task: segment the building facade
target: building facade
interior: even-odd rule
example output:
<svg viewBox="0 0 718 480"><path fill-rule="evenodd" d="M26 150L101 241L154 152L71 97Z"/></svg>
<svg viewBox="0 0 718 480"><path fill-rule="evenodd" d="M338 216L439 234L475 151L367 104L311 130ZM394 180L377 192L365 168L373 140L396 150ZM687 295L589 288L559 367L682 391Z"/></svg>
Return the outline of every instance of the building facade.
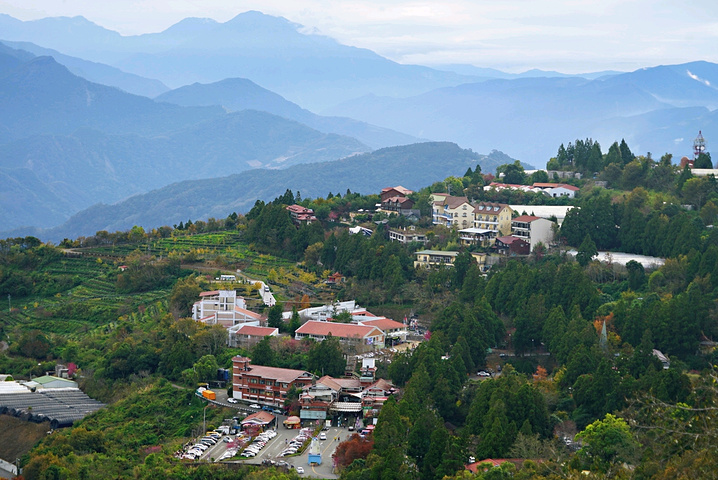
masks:
<svg viewBox="0 0 718 480"><path fill-rule="evenodd" d="M417 232L411 229L408 230L404 229L399 230L389 229L389 237L390 241L396 241L403 244L406 244L414 242L425 244L427 241L426 234Z"/></svg>
<svg viewBox="0 0 718 480"><path fill-rule="evenodd" d="M267 336L273 337L279 335L279 331L278 328L262 327L244 324L241 324L228 328L228 345L232 348L250 348L254 346Z"/></svg>
<svg viewBox="0 0 718 480"><path fill-rule="evenodd" d="M454 261L459 252L453 251L422 250L422 251L415 252L416 259L414 262L414 267L417 268L421 267L426 268L432 268L448 266L453 266Z"/></svg>
<svg viewBox="0 0 718 480"><path fill-rule="evenodd" d="M533 251L537 244L541 243L548 247L553 240L553 230L555 223L546 219L529 215L523 215L513 219L512 224L512 236L518 237L528 242L530 246L530 250Z"/></svg>
<svg viewBox="0 0 718 480"><path fill-rule="evenodd" d="M510 235L511 231L511 222L513 211L509 205L500 203L486 202L481 202L474 206L474 222L473 227L479 229L485 229L497 232L497 236L503 236Z"/></svg>
<svg viewBox="0 0 718 480"><path fill-rule="evenodd" d="M199 321L209 325L220 325L226 328L242 324L259 326L264 319L262 315L251 311L246 308L246 303L243 297L237 296L236 291L232 290L219 290L200 293L200 300L193 305L192 313L192 317L195 321Z"/></svg>
<svg viewBox="0 0 718 480"><path fill-rule="evenodd" d="M469 201L467 197L461 197L445 196L444 198L433 202L433 207L432 220L434 224L441 225L448 227L455 227L460 229L474 227L474 208Z"/></svg>
<svg viewBox="0 0 718 480"><path fill-rule="evenodd" d="M335 322L308 321L295 331L295 340L301 340L305 338L310 338L317 341L322 341L331 336L337 338L341 344L349 348L357 353L371 351L376 348L384 348L385 344L385 335L383 331L377 327Z"/></svg>
<svg viewBox="0 0 718 480"><path fill-rule="evenodd" d="M277 407L283 406L290 388L294 387L299 389L312 384L314 376L306 371L255 365L251 365L251 360L246 357L235 356L232 360L233 364L233 397L239 399Z"/></svg>

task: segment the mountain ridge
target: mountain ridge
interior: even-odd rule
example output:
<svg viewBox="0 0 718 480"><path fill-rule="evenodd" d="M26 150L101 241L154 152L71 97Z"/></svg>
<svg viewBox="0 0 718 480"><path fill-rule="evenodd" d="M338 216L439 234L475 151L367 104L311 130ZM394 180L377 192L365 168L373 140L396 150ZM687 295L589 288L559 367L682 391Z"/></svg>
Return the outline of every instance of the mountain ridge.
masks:
<svg viewBox="0 0 718 480"><path fill-rule="evenodd" d="M223 218L233 212L243 213L249 210L257 199L270 200L284 193L287 188L300 192L304 198L327 195L327 191L343 192L348 189L360 193L378 193L383 187L398 184L417 189L452 175L463 175L467 168L481 164L484 171L493 171L500 164L513 162L511 158L500 152L494 151L487 155L480 155L448 142L428 142L402 146L392 147L328 162L297 166L280 170L254 170L224 177L181 181L144 194L136 195L114 205L96 204L74 215L62 225L51 229L18 228L12 231L0 232L0 235L15 236L34 235L40 238L53 241L93 234L100 230L116 231L128 229L135 225L151 228L185 221L189 218L196 220L210 217ZM369 168L380 174L368 176L364 174Z"/></svg>

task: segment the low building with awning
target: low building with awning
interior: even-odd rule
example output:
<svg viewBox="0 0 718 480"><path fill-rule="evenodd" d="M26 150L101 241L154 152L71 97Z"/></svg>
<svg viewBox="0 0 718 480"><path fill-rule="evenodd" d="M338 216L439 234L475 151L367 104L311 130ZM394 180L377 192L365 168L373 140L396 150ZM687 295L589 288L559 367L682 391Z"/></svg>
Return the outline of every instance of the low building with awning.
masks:
<svg viewBox="0 0 718 480"><path fill-rule="evenodd" d="M272 426L276 421L276 417L272 414L266 411L259 411L248 416L240 422L243 429L248 427L257 426L265 428Z"/></svg>

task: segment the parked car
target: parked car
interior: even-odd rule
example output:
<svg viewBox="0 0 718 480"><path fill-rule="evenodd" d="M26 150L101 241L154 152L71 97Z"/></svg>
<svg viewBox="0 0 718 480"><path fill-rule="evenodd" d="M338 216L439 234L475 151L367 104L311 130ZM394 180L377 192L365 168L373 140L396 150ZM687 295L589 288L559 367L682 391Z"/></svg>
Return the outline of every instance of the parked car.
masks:
<svg viewBox="0 0 718 480"><path fill-rule="evenodd" d="M304 471L303 467L299 466L295 468L297 469L296 470L297 474L304 474Z"/></svg>
<svg viewBox="0 0 718 480"><path fill-rule="evenodd" d="M480 371L476 374L480 377L491 377L491 374L488 372L484 371Z"/></svg>
<svg viewBox="0 0 718 480"><path fill-rule="evenodd" d="M233 398L228 398L227 402L228 401L229 403L236 404L240 402L237 399Z"/></svg>
<svg viewBox="0 0 718 480"><path fill-rule="evenodd" d="M249 408L260 409L261 409L261 406L257 404L251 404L250 403Z"/></svg>

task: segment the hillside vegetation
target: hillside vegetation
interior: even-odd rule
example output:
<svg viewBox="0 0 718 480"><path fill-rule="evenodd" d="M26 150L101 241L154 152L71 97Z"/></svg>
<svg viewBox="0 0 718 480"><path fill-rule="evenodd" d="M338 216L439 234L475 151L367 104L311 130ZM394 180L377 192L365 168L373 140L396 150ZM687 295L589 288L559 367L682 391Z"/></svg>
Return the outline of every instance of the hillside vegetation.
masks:
<svg viewBox="0 0 718 480"><path fill-rule="evenodd" d="M306 369L318 373L342 357L338 342L318 343L290 339L301 320L282 321L281 311L350 298L378 313L415 314L431 333L415 350L393 355L392 363L379 363L379 371L401 389L382 408L370 447L348 444L341 455L341 479L429 478L583 478L585 470L594 478L669 479L678 470L697 479L716 469L714 402L716 349L711 341L718 333L715 273L718 266L718 237L710 227L718 215L716 182L633 153L617 143L598 158L609 189L597 188L592 180L570 180L581 188L575 200L548 198L545 194L480 188L494 178L476 165L460 177L449 177L410 195L426 213L431 192L461 192L471 199L535 205L572 202L581 207L566 217L555 244L537 248L529 257L505 259L485 276L470 256L485 247L459 248L457 232L431 224L427 215L415 225L427 231L428 245L390 243L386 229L409 225L404 217L376 215L387 223L369 223L365 212L354 220L374 230L373 236L350 235L341 221L377 203L377 197L348 192L310 199L288 190L270 202L257 201L246 216L232 214L223 219L191 220L147 231L141 228L63 240L61 249L28 236L1 242L0 296L15 291L13 312L2 313L3 335L9 337L9 349L0 356L0 369L21 377L51 367L57 360L70 361L80 366L82 388L111 406L41 441L24 460L27 478L103 478L99 471L122 478L230 476L223 465L186 467L170 454L198 428L199 405L186 388L209 379L236 354L249 355L256 364ZM211 281L220 273L238 270L273 286L280 304L266 311L271 324L290 336L261 342L250 351L227 348L225 329L203 325L185 317L200 291L221 286ZM598 247L665 256L663 266L646 267L635 261L624 266L592 260ZM413 267L413 252L420 248L460 250L452 268L429 270ZM514 464L471 475L463 470L467 458L517 458ZM313 209L320 221L296 227L285 207L296 202ZM538 180L537 173L527 177L519 163L509 163L497 169L520 183ZM228 285L248 297L251 309L263 311L251 282ZM339 287L325 286L321 280L334 271L347 277ZM231 474L243 476L279 474L241 469ZM572 143L550 162L566 162L562 152L576 152ZM493 372L492 378L475 380L477 369ZM662 364L653 349L667 354L670 365ZM578 250L576 258L566 254L568 245ZM570 168L583 168L573 155ZM224 415L220 410L212 413L212 422Z"/></svg>

